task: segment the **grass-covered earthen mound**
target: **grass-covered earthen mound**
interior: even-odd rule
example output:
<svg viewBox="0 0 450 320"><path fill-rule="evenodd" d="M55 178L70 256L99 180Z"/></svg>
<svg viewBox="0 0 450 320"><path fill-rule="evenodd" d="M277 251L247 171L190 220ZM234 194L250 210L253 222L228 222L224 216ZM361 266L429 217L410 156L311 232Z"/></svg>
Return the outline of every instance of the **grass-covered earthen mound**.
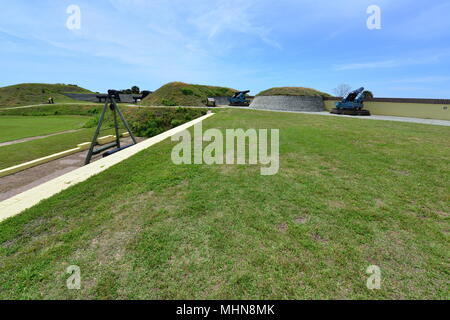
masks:
<svg viewBox="0 0 450 320"><path fill-rule="evenodd" d="M279 95L292 96L317 96L328 97L332 96L328 94L311 88L299 87L276 87L274 88L268 89L259 93L257 96L275 96Z"/></svg>
<svg viewBox="0 0 450 320"><path fill-rule="evenodd" d="M230 88L213 86L199 85L188 84L180 82L172 82L163 86L143 100L141 104L152 106L205 106L208 97L219 96L232 96L236 90Z"/></svg>
<svg viewBox="0 0 450 320"><path fill-rule="evenodd" d="M55 103L76 102L80 102L64 96L64 93L92 93L92 92L76 85L54 84L47 84L29 83L27 84L19 84L0 88L0 107L11 107L41 104L47 103L49 96L53 98Z"/></svg>

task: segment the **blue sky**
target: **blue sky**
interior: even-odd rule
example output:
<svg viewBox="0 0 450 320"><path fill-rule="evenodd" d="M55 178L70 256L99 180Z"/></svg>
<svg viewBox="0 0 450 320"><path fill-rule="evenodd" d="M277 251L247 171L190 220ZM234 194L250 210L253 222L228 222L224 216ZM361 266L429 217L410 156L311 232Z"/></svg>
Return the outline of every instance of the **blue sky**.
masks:
<svg viewBox="0 0 450 320"><path fill-rule="evenodd" d="M333 88L344 82L354 87L364 86L379 97L450 98L450 2L442 0L423 1L411 0L270 0L108 0L85 1L81 0L16 0L12 1L0 0L0 87L25 82L72 83L96 91L104 91L110 88L121 89L137 85L144 89L156 89L167 82L174 81L225 86L240 89L249 89L255 94L270 87L281 86L306 86L333 93ZM378 5L381 9L382 29L370 31L365 24L369 16L366 12L369 5ZM81 8L81 30L66 29L67 7L73 4Z"/></svg>

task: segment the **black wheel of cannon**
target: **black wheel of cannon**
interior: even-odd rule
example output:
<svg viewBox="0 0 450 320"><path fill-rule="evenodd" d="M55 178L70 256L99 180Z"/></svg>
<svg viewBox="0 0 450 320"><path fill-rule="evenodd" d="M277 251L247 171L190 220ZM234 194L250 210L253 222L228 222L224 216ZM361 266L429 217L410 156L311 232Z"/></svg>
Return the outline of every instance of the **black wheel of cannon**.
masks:
<svg viewBox="0 0 450 320"><path fill-rule="evenodd" d="M358 110L358 115L363 116L371 116L371 114L369 110L360 110L359 112Z"/></svg>
<svg viewBox="0 0 450 320"><path fill-rule="evenodd" d="M338 114L338 115L342 114L342 111L339 109L335 108L331 110L330 113L333 114Z"/></svg>

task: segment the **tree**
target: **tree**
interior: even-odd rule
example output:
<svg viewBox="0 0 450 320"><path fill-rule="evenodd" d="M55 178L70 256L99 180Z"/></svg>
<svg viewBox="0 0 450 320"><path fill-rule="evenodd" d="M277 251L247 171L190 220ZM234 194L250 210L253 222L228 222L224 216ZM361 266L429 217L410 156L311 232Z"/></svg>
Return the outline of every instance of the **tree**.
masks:
<svg viewBox="0 0 450 320"><path fill-rule="evenodd" d="M373 99L374 97L373 93L371 91L367 90L366 90L363 92L365 99Z"/></svg>
<svg viewBox="0 0 450 320"><path fill-rule="evenodd" d="M351 90L352 89L350 85L346 84L340 84L334 89L333 90L333 91L337 97L343 97L348 94Z"/></svg>
<svg viewBox="0 0 450 320"><path fill-rule="evenodd" d="M132 93L135 94L139 94L140 92L140 88L137 86L133 86L131 89Z"/></svg>

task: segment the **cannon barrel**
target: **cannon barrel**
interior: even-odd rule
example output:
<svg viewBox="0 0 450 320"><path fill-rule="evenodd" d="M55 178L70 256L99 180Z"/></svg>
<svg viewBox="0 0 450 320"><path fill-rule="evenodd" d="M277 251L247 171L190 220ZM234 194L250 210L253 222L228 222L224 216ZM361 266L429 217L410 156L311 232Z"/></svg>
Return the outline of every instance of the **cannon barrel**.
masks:
<svg viewBox="0 0 450 320"><path fill-rule="evenodd" d="M364 87L360 87L359 89L349 92L343 99L343 102L350 102L354 101L357 97L359 95L364 91Z"/></svg>
<svg viewBox="0 0 450 320"><path fill-rule="evenodd" d="M237 95L235 96L243 94L247 94L251 91L249 90L245 91L240 91L234 92L236 93L233 95Z"/></svg>
<svg viewBox="0 0 450 320"><path fill-rule="evenodd" d="M246 99L246 94L247 94L251 91L249 90L245 91L241 91L235 92L233 96L228 99L230 103L230 106L249 106L250 102L250 101Z"/></svg>

